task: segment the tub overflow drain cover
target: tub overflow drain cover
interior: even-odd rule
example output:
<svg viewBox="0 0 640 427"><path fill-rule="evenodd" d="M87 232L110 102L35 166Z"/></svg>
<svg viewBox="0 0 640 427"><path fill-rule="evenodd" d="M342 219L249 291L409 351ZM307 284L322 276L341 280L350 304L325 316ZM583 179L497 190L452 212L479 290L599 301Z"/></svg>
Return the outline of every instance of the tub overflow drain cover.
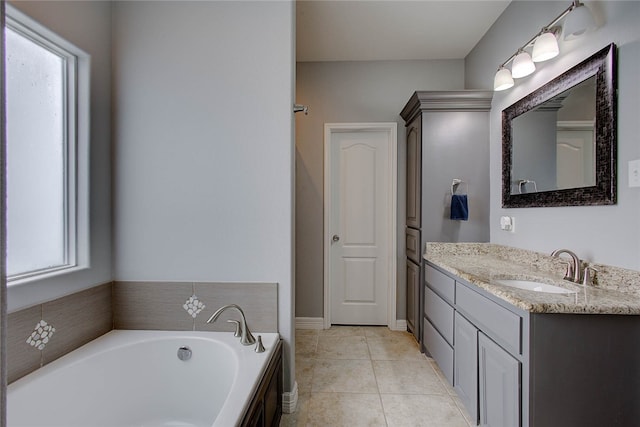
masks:
<svg viewBox="0 0 640 427"><path fill-rule="evenodd" d="M183 346L178 349L177 354L178 358L182 361L186 361L190 359L192 355L192 350L187 346Z"/></svg>

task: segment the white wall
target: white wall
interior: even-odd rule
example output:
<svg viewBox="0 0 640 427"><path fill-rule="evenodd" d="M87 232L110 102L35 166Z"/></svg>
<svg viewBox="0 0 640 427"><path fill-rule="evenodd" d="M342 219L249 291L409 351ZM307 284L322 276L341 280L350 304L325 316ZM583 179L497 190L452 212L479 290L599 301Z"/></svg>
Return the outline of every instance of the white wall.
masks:
<svg viewBox="0 0 640 427"><path fill-rule="evenodd" d="M90 254L90 267L80 271L60 275L42 280L36 280L8 287L8 307L10 312L50 300L90 287L110 281L112 277L111 266L111 89L111 1L11 1L12 5L81 49L91 55L90 176Z"/></svg>
<svg viewBox="0 0 640 427"><path fill-rule="evenodd" d="M640 86L638 80L640 67L640 1L598 1L586 3L593 11L600 26L598 30L575 40L560 43L561 56L540 65L535 74L516 83L515 88L494 94L491 118L491 242L545 252L562 247L574 250L582 259L636 270L640 269L640 188L628 188L628 161L640 158ZM613 206L506 209L501 208L501 111L513 103L612 42L618 45L618 204ZM466 59L466 83L468 88L491 88L496 67L567 6L566 2L516 1L509 6L487 34ZM499 219L502 214L516 217L516 232L512 234L499 230Z"/></svg>
<svg viewBox="0 0 640 427"><path fill-rule="evenodd" d="M115 280L173 281L275 282L279 284L279 331L286 341L285 366L293 369L292 315L293 297L292 257L293 221L293 147L292 136L294 4L286 1L261 2L115 2L113 19L115 126L114 210ZM290 369L285 368L285 392L292 389Z"/></svg>
<svg viewBox="0 0 640 427"><path fill-rule="evenodd" d="M298 63L296 84L297 102L309 106L309 115L296 114L296 317L323 317L323 123L350 122L398 122L398 248L397 319L405 319L406 284L405 269L400 267L405 265L405 165L405 124L399 114L415 90L460 90L464 83L463 60L443 60L445 61L304 62Z"/></svg>

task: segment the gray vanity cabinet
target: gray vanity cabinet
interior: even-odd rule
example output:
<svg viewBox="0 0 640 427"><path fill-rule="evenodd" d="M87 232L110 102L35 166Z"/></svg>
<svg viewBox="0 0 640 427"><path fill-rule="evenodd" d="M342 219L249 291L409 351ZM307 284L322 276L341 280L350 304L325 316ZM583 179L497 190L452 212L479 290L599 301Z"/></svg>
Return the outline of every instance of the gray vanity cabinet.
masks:
<svg viewBox="0 0 640 427"><path fill-rule="evenodd" d="M479 401L480 427L515 427L520 426L520 362L482 333L478 332L478 339Z"/></svg>
<svg viewBox="0 0 640 427"><path fill-rule="evenodd" d="M640 412L640 315L564 313L530 313L511 304L491 293L435 266L428 261L425 265L423 344L454 388L475 423L483 427L625 427L639 425Z"/></svg>

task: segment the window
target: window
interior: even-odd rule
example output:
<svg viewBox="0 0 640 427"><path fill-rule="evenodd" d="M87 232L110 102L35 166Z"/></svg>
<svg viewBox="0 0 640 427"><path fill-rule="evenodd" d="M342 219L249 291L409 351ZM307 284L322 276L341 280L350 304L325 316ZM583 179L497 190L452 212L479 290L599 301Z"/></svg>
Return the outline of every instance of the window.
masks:
<svg viewBox="0 0 640 427"><path fill-rule="evenodd" d="M53 273L86 266L88 249L87 216L88 104L89 56L7 4L5 37L6 41L5 80L6 85L7 159L7 272L9 282L30 278L39 278Z"/></svg>

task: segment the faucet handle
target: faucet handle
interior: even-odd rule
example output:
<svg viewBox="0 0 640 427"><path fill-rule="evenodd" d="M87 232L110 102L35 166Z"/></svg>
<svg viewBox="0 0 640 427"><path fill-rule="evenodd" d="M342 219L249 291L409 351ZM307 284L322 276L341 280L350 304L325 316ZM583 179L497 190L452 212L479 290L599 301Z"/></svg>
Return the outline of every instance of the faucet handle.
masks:
<svg viewBox="0 0 640 427"><path fill-rule="evenodd" d="M584 286L592 285L593 283L594 274L600 271L595 268L590 266L586 266L584 269L584 275L582 283L583 287Z"/></svg>
<svg viewBox="0 0 640 427"><path fill-rule="evenodd" d="M567 261L563 263L566 264L566 270L565 274L564 279L565 280L573 281L574 275L574 271L572 263L569 261Z"/></svg>
<svg viewBox="0 0 640 427"><path fill-rule="evenodd" d="M254 351L257 353L261 353L265 351L265 348L262 342L262 340L261 335L258 335L257 340L256 346Z"/></svg>
<svg viewBox="0 0 640 427"><path fill-rule="evenodd" d="M235 324L235 328L234 337L241 337L241 329L240 322L236 320L231 319L226 321L229 323L233 323Z"/></svg>

